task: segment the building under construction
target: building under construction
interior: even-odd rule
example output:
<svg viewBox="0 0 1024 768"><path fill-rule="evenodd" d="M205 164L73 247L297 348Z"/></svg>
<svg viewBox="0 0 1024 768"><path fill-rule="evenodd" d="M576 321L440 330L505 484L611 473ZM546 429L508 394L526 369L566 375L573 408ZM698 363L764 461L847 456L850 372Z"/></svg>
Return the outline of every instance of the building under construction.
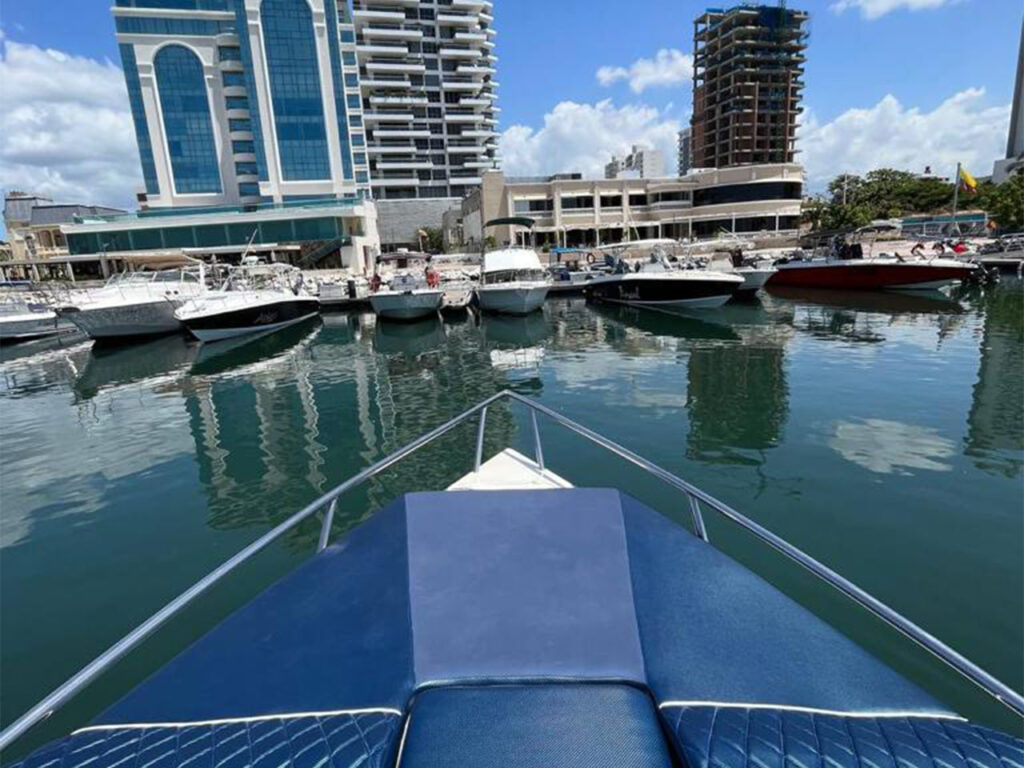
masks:
<svg viewBox="0 0 1024 768"><path fill-rule="evenodd" d="M802 93L808 18L807 12L788 8L782 1L778 6L746 5L727 10L709 9L694 21L694 89L691 149L693 167L718 168L746 164L795 162L795 135Z"/></svg>

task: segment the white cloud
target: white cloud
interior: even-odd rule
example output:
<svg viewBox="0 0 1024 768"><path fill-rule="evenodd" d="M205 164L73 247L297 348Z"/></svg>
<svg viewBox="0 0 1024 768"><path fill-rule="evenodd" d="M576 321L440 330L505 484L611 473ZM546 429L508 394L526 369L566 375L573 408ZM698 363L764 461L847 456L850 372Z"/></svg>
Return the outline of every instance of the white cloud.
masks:
<svg viewBox="0 0 1024 768"><path fill-rule="evenodd" d="M1009 106L985 106L985 89L969 89L954 95L930 112L903 106L893 95L887 95L871 108L848 110L830 122L821 124L810 111L798 133L799 158L805 165L811 189L820 189L826 181L843 172L861 173L883 167L920 171L928 166L941 175L952 175L958 161L977 174L987 174L994 158L1000 157L1004 149L1010 114Z"/></svg>
<svg viewBox="0 0 1024 768"><path fill-rule="evenodd" d="M567 101L557 104L553 110L545 115L543 128L536 129L523 125L513 125L503 132L501 138L502 165L508 175L541 175L563 172L580 171L585 177L602 178L604 166L613 154L624 155L632 144L646 144L662 150L666 165L665 173L673 172L676 154L677 133L681 126L679 121L652 107L644 105L614 106L609 99L594 104L583 104Z"/></svg>
<svg viewBox="0 0 1024 768"><path fill-rule="evenodd" d="M678 85L691 80L693 73L693 57L683 53L677 49L660 49L653 59L640 58L632 63L628 68L619 66L601 66L595 75L602 86L608 86L623 80L628 81L631 89L638 94L650 87Z"/></svg>
<svg viewBox="0 0 1024 768"><path fill-rule="evenodd" d="M870 20L876 19L896 10L905 9L913 11L937 8L959 0L838 0L830 8L837 13L853 8L859 8L863 18Z"/></svg>
<svg viewBox="0 0 1024 768"><path fill-rule="evenodd" d="M0 181L6 189L16 188L49 196L59 202L76 202L131 207L141 180L140 164L122 69L109 61L101 62L10 40L7 36L0 39Z"/></svg>

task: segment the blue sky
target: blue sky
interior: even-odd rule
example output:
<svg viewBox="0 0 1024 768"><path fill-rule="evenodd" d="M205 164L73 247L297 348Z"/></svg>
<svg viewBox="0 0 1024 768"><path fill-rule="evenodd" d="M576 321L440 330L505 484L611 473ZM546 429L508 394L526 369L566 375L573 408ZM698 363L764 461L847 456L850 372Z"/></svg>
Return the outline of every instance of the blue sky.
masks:
<svg viewBox="0 0 1024 768"><path fill-rule="evenodd" d="M843 170L861 171L884 164L921 170L926 163L943 169L961 159L985 176L1004 146L1024 2L1015 0L789 0L811 13L802 150L812 187ZM690 115L691 89L688 71L693 19L707 4L688 0L495 0L503 159L510 174L578 170L595 174L607 155L637 141L657 145L672 153L674 132ZM137 160L130 164L131 134L124 102L118 118L117 74L105 62L119 65L109 0L3 0L0 9L5 51L0 74L0 185L42 188L62 197L90 195L89 202L129 204ZM66 100L78 111L78 134L53 128ZM631 83L629 73L645 60L656 71L655 83ZM40 114L15 124L3 114L28 101ZM603 85L596 74L601 67L623 67L620 77ZM33 83L51 77L42 97L32 96ZM99 121L87 117L98 102L102 114ZM70 77L80 77L83 86L60 85ZM77 154L63 145L70 142L81 148ZM27 125L34 133L16 140ZM98 164L101 156L109 158L109 168ZM674 167L674 157L666 159L666 171Z"/></svg>

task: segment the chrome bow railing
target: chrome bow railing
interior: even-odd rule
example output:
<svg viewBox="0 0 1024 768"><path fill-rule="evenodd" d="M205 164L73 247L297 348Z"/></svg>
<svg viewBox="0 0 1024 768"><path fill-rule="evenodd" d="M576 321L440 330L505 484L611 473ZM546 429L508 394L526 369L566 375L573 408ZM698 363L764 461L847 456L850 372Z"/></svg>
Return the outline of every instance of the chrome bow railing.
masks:
<svg viewBox="0 0 1024 768"><path fill-rule="evenodd" d="M45 719L184 608L226 576L296 526L320 511L324 512L317 548L318 553L327 547L339 497L479 414L475 447L474 471L479 471L482 464L488 407L506 398L529 408L536 464L543 472L545 464L537 418L540 414L624 459L683 493L686 498L695 533L701 539L710 543L703 516L703 505L728 519L815 575L926 650L1024 719L1024 697L923 629L814 558L757 523L696 487L626 448L531 399L505 389L486 399L343 482L251 543L190 587L113 645L0 733L1 751L35 725Z"/></svg>

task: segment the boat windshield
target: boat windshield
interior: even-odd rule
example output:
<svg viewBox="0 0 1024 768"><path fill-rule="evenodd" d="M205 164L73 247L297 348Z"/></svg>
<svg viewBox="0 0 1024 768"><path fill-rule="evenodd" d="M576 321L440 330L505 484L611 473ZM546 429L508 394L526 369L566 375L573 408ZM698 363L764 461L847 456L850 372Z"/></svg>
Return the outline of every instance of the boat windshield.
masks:
<svg viewBox="0 0 1024 768"><path fill-rule="evenodd" d="M490 285L505 283L524 282L540 282L545 280L545 272L541 269L514 269L510 270L501 270L484 273L482 277L483 284Z"/></svg>

